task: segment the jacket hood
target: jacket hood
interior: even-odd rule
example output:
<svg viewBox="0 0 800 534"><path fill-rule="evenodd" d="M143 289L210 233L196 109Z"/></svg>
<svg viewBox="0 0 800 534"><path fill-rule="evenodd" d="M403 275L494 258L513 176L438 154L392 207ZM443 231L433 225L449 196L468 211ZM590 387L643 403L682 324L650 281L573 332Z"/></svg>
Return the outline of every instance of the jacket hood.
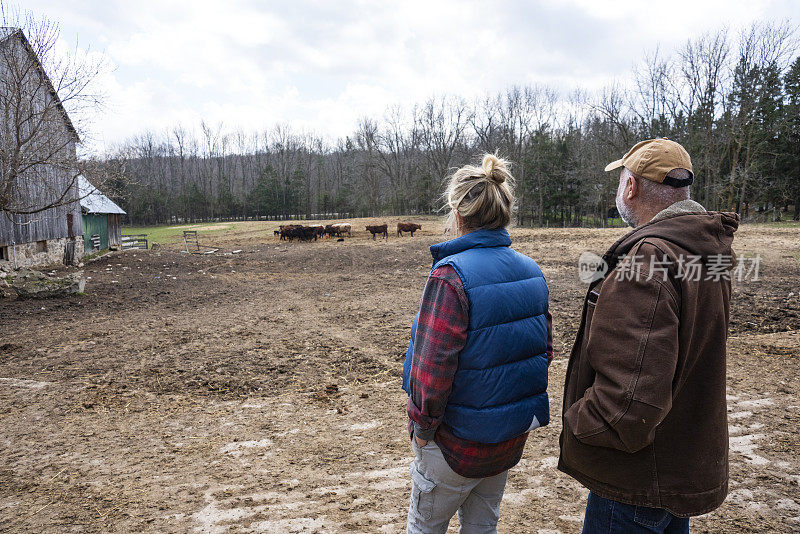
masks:
<svg viewBox="0 0 800 534"><path fill-rule="evenodd" d="M448 241L432 245L430 249L434 264L444 258L451 255L473 248L484 248L491 247L510 246L512 241L506 228L499 228L497 229L481 229L470 232L464 235Z"/></svg>
<svg viewBox="0 0 800 534"><path fill-rule="evenodd" d="M618 240L604 255L604 259L611 264L616 264L619 257L628 253L634 245L644 239L654 237L670 242L694 255L706 258L715 254L732 255L731 247L735 232L738 228L739 222L739 214L726 212L704 212L702 213L680 213L645 224L633 230Z"/></svg>

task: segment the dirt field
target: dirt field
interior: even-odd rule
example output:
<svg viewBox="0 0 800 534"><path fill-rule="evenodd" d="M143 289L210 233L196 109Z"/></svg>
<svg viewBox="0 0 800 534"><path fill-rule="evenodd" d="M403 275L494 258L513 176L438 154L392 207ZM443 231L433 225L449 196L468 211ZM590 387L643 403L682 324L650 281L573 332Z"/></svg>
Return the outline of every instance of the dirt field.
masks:
<svg viewBox="0 0 800 534"><path fill-rule="evenodd" d="M417 236L372 241L362 226L379 220L354 220L354 237L341 242L283 243L271 234L276 223L238 223L233 231L216 232L205 241L221 248L217 255L187 255L176 245L163 246L160 252L130 251L108 255L86 266L86 295L51 301L0 301L0 532L402 532L408 503L410 452L400 375L408 333L430 263L428 245L441 240L441 224L430 218ZM693 521L694 532L798 532L800 526L800 244L797 229L744 226L737 235L736 252L762 255L760 281L735 284L729 352L729 399L731 446L731 494L721 509ZM625 230L512 230L516 248L538 260L550 284L557 354L551 369L551 425L531 434L522 462L512 471L501 510L500 532L579 533L587 491L555 469L566 358L577 328L584 287L577 278L577 258L583 250L602 252Z"/></svg>

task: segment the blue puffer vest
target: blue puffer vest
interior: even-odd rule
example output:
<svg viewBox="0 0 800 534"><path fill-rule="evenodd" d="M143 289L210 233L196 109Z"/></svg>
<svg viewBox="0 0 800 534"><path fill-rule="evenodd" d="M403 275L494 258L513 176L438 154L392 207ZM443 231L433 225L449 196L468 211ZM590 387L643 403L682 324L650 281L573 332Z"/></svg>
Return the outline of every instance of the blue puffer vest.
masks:
<svg viewBox="0 0 800 534"><path fill-rule="evenodd" d="M549 423L547 340L548 289L540 269L534 260L510 248L511 240L506 229L484 230L471 232L453 240L430 246L434 262L431 272L442 265L451 265L460 277L469 301L469 327L466 345L459 355L459 363L443 419L457 437L483 443L499 443ZM409 347L406 354L403 372L403 389L410 395L409 378L418 316L413 322Z"/></svg>

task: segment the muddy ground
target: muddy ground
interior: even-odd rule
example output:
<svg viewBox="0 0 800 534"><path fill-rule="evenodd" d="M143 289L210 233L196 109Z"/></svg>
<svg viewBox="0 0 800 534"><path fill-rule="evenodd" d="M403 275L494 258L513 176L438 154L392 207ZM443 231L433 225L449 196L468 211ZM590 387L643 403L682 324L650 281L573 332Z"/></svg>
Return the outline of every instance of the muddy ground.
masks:
<svg viewBox="0 0 800 534"><path fill-rule="evenodd" d="M181 254L179 244L163 246L160 252L127 251L108 255L86 266L86 295L47 301L0 300L0 532L403 532L410 485L407 468L411 458L400 375L408 332L430 264L428 246L440 240L441 224L430 218L416 236L372 241L363 230L364 220L354 221L355 237L314 243L283 243L271 234L276 223L239 223L231 231L201 235L201 241L221 248L216 255ZM735 284L729 352L729 397L731 448L731 494L721 509L693 521L695 532L797 532L800 527L800 246L797 229L744 226L737 235L736 252L762 255L759 281ZM512 470L501 511L500 532L579 533L586 491L555 469L560 422L558 417L530 437L522 462ZM550 283L557 355L551 369L551 411L558 415L567 356L576 330L584 288L577 278L576 260L582 250L604 251L624 230L514 229L515 247L537 259Z"/></svg>

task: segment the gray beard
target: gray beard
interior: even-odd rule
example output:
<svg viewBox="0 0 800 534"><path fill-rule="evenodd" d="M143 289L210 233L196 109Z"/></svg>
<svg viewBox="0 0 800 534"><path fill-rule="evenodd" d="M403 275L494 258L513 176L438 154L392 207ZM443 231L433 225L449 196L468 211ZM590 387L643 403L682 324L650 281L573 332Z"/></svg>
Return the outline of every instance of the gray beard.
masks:
<svg viewBox="0 0 800 534"><path fill-rule="evenodd" d="M638 226L638 222L633 212L624 202L618 194L615 199L616 206L619 213L624 222L630 226L634 228Z"/></svg>

